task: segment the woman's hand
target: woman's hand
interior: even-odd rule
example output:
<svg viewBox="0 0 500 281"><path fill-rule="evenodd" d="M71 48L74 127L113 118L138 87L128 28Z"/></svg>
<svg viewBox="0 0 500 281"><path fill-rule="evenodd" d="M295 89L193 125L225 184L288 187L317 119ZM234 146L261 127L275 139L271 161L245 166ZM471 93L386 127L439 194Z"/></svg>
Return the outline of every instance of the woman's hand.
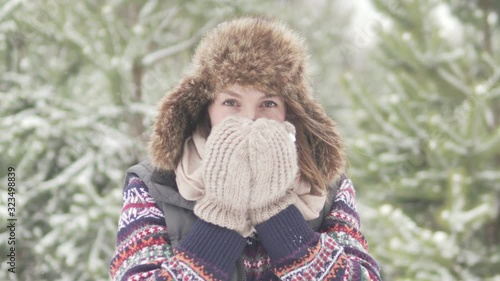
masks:
<svg viewBox="0 0 500 281"><path fill-rule="evenodd" d="M252 120L245 118L233 116L226 119L212 128L212 130L206 142L203 164L204 173L205 193L203 197L197 201L194 209L194 213L203 220L219 226L234 230L245 236L249 236L251 232L251 227L247 219L248 207L247 205L250 197L251 176L249 162L248 135L250 131Z"/></svg>
<svg viewBox="0 0 500 281"><path fill-rule="evenodd" d="M298 162L295 141L295 127L289 122L281 122L273 120L261 118L253 122L251 132L249 135L249 155L252 178L252 186L251 188L249 217L252 225L256 225L266 221L295 202L297 197L292 191L295 180L298 174Z"/></svg>

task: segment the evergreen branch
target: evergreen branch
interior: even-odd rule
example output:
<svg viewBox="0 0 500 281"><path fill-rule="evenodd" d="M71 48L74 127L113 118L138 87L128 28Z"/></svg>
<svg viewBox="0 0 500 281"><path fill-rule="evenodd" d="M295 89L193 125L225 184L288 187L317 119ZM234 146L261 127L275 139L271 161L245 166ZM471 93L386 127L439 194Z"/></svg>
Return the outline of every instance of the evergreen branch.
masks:
<svg viewBox="0 0 500 281"><path fill-rule="evenodd" d="M4 4L1 10L0 11L0 22L2 21L18 7L23 1L21 0L12 0Z"/></svg>
<svg viewBox="0 0 500 281"><path fill-rule="evenodd" d="M155 63L166 57L171 56L175 54L185 50L192 46L197 42L204 32L213 26L215 22L216 22L220 19L216 17L210 21L206 24L200 29L190 38L186 40L172 46L161 49L147 55L141 61L144 66L150 66Z"/></svg>
<svg viewBox="0 0 500 281"><path fill-rule="evenodd" d="M442 68L437 69L437 74L443 79L460 92L466 97L467 97L471 96L471 92L469 88L466 84L456 77L451 74L447 71Z"/></svg>

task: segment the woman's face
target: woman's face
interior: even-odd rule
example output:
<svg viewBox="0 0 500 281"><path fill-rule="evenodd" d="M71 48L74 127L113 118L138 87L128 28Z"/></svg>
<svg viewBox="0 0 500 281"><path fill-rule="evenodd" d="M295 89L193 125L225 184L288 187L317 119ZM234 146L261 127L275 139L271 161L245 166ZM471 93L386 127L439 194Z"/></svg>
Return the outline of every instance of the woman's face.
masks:
<svg viewBox="0 0 500 281"><path fill-rule="evenodd" d="M285 121L286 113L285 104L281 97L266 94L253 88L241 86L234 84L217 93L215 98L208 107L208 112L212 127L219 123L227 117L235 115L255 120L259 118L267 118L282 122Z"/></svg>

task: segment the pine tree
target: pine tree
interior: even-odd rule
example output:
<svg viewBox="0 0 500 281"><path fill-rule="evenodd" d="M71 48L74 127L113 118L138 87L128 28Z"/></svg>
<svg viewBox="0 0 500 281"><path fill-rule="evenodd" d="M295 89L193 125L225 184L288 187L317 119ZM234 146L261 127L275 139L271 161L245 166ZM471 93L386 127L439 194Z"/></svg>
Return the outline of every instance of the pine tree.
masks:
<svg viewBox="0 0 500 281"><path fill-rule="evenodd" d="M321 38L338 38L341 25L336 29L331 29L331 22L336 21L334 5L320 1L303 2L297 1L227 1L223 0L195 1L124 0L110 1L85 0L81 1L57 0L24 1L10 0L0 7L0 89L0 182L6 183L7 167L16 168L17 184L16 197L18 222L16 251L17 257L17 280L108 280L108 265L114 250L118 218L121 206L121 186L126 168L146 158L146 144L157 102L166 91L174 87L186 70L195 45L205 31L224 19L244 14L268 14L292 23L304 33L311 36L316 68L323 69L320 63L329 64L329 59L322 55L331 51L324 44L320 46ZM0 256L0 280L16 280L6 269L6 256ZM0 241L6 241L8 233L4 227L0 231ZM3 254L7 252L7 244L1 243L0 250ZM2 210L0 220L7 221L6 213ZM2 195L0 205L6 205L6 197ZM301 18L297 11L307 14L308 18Z"/></svg>
<svg viewBox="0 0 500 281"><path fill-rule="evenodd" d="M0 166L0 179L6 183L7 167L12 166L17 170L17 279L22 280L107 280L110 259L114 251L117 223L121 205L121 186L126 168L146 157L146 140L157 100L178 80L189 60L189 55L203 32L234 12L235 6L208 0L202 6L192 1L84 1L46 0L42 1L8 1L0 9L0 56L5 63L1 65L0 90L2 101L0 105L0 151L2 155ZM6 271L6 256L2 254L0 280L13 280L14 276ZM0 233L1 242L8 234L3 227ZM6 253L7 243L1 243L1 253ZM6 213L2 210L0 217L6 222ZM2 194L2 207L6 198Z"/></svg>
<svg viewBox="0 0 500 281"><path fill-rule="evenodd" d="M391 280L498 280L500 276L500 135L500 46L499 5L491 1L428 0L418 1L394 1L372 0L373 5L382 16L378 21L377 42L372 58L376 63L369 76L346 75L344 82L355 109L353 118L360 132L349 141L351 165L354 180L364 200L361 211L371 249L381 265L384 279Z"/></svg>

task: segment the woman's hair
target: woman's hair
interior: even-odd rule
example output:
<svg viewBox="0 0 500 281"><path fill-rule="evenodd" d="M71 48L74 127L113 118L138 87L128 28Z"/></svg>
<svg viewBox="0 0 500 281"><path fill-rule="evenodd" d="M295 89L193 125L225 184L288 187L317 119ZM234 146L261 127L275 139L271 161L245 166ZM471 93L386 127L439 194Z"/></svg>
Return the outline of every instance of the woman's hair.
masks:
<svg viewBox="0 0 500 281"><path fill-rule="evenodd" d="M319 187L323 190L327 190L330 183L327 177L320 171L321 155L315 155L311 152L318 150L312 149L318 144L313 141L319 139L325 142L333 144L336 142L335 137L324 133L329 131L326 124L323 124L312 118L307 114L301 104L292 100L287 100L287 115L286 120L294 125L296 129L296 143L299 162L299 166L301 179L309 181L310 183ZM316 138L311 137L316 135Z"/></svg>
<svg viewBox="0 0 500 281"><path fill-rule="evenodd" d="M310 152L314 151L313 147L317 144L312 140L319 139L329 143L335 143L335 136L330 136L322 132L328 132L326 125L312 119L304 110L300 103L285 99L286 109L286 120L294 125L296 129L296 144L299 162L300 175L301 179L321 188L323 190L327 190L329 183L326 177L318 166L320 162L320 155L314 155ZM211 124L208 112L208 103L204 108L199 116L197 124L201 133L205 138L209 136L211 129ZM310 138L313 134L317 138ZM306 132L310 132L308 135Z"/></svg>
<svg viewBox="0 0 500 281"><path fill-rule="evenodd" d="M202 110L197 122L198 127L200 128L200 132L203 137L206 138L208 137L211 131L211 124L210 117L208 111L208 105L214 101L210 101L210 103L205 106Z"/></svg>

